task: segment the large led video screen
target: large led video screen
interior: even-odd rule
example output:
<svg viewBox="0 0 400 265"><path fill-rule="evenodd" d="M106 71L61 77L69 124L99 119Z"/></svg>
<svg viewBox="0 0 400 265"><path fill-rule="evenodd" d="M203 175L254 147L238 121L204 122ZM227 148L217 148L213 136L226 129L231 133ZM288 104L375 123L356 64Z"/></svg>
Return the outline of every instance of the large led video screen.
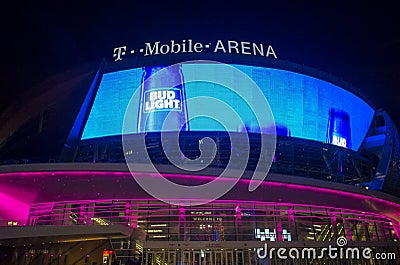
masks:
<svg viewBox="0 0 400 265"><path fill-rule="evenodd" d="M122 135L123 125L125 112L133 94L140 88L140 99L130 104L137 104L137 112L130 116L138 126L128 133L150 132L178 128L189 131L202 131L259 132L263 124L255 126L257 121L251 111L251 102L245 102L238 99L235 93L221 85L204 82L192 82L179 86L162 90L145 89L143 80L162 67L142 67L132 69L113 72L103 74L90 112L81 136L82 140L111 136ZM355 150L359 148L367 132L375 111L364 101L350 92L331 83L309 76L285 70L245 65L230 65L246 74L258 85L268 102L275 121L277 135L283 135L325 142ZM235 121L229 122L223 126L217 121L207 118L198 118L187 121L184 117L203 109L212 108L215 113L222 112L224 108L205 103L197 104L189 100L201 96L211 97L222 101L234 109L244 122L239 124ZM197 64L181 64L178 70L180 78L192 80L201 71L208 71L207 68L201 67ZM182 120L180 126L161 127L155 124L159 123L169 112L174 112L177 121ZM147 118L147 124L143 123L143 117ZM210 75L224 73L204 73ZM157 116L159 120L150 120ZM158 115L148 115L154 112ZM166 76L166 79L175 78Z"/></svg>

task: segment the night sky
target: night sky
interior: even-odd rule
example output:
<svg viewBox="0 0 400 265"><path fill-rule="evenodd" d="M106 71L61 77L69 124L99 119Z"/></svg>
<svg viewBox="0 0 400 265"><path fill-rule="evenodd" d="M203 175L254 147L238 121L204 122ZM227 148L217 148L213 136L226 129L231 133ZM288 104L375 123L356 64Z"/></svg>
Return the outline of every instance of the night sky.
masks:
<svg viewBox="0 0 400 265"><path fill-rule="evenodd" d="M1 86L0 111L4 109L11 100L50 76L92 61L98 61L106 57L111 58L114 47L125 45L136 47L143 46L143 42L191 39L202 41L214 41L219 39L244 41L271 44L280 59L316 68L334 75L350 83L361 91L375 105L387 110L400 129L400 18L397 8L393 5L372 6L360 1L364 4L351 5L334 1L335 5L327 6L309 2L303 5L279 1L280 5L259 1L225 1L224 3L212 1L130 1L126 2L108 1L108 5L102 5L100 1L96 1L76 4L69 2L61 6L55 1L49 2L32 2L28 5L19 4L9 8L2 7L1 16Z"/></svg>

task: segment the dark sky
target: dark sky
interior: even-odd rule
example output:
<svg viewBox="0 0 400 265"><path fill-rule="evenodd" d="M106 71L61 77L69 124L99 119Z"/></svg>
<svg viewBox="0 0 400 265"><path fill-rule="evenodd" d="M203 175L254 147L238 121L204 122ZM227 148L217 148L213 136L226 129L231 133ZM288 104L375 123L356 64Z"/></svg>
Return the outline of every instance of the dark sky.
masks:
<svg viewBox="0 0 400 265"><path fill-rule="evenodd" d="M28 6L19 3L12 7L6 8L2 7L1 16L1 50L2 54L0 88L1 88L0 111L6 106L8 102L34 85L52 75L91 61L95 61L112 55L113 48L121 45L140 46L146 41L192 39L215 41L219 39L229 39L271 44L280 59L313 67L332 74L352 84L357 88L377 106L387 110L400 129L400 26L400 18L397 8L393 5L370 5L363 1L356 5L338 1L329 6L323 3L328 1L296 3L277 1L279 5L266 1L130 1L125 2L109 1L107 5L102 5L100 1L80 3L69 2L64 5L57 4L57 0L50 2L32 1Z"/></svg>

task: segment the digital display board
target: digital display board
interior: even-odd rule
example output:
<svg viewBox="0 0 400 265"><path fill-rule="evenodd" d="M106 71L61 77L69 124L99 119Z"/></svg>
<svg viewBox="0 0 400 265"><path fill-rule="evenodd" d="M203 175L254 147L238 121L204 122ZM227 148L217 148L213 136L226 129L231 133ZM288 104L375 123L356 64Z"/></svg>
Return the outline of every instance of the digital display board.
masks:
<svg viewBox="0 0 400 265"><path fill-rule="evenodd" d="M103 74L101 81L81 137L82 140L110 136L121 135L125 112L133 94L140 88L140 99L130 104L137 104L138 113L130 116L138 124L137 128L128 133L148 132L166 130L209 131L224 131L241 132L245 130L252 132L260 132L251 108L252 102L245 102L232 91L220 85L206 82L195 82L185 83L181 86L170 87L166 84L149 84L147 88L142 81L164 67L156 66L117 71ZM247 75L258 85L268 102L274 116L277 134L329 143L355 150L359 148L367 132L375 111L364 101L352 93L333 84L310 76L285 70L245 65L231 65ZM187 117L193 112L198 112L206 108L212 108L215 113L224 111L223 107L213 105L191 103L190 99L203 96L211 97L222 101L234 109L241 118L246 128L238 124L235 119L223 125L212 119L200 117L187 121ZM224 73L202 73L198 71L210 71L196 64L182 64L176 68L164 73L162 80L187 79L193 80L198 75L224 75ZM162 121L171 111L177 124L172 124L162 127ZM226 78L236 78L227 74Z"/></svg>

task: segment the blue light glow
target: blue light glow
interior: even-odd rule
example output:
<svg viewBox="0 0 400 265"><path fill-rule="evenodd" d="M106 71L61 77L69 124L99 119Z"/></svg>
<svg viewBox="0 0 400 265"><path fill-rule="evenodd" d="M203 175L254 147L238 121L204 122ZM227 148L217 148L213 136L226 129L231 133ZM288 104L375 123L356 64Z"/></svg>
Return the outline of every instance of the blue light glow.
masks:
<svg viewBox="0 0 400 265"><path fill-rule="evenodd" d="M357 150L366 134L375 111L365 102L353 94L333 84L309 76L288 71L261 67L238 65L232 65L248 75L260 87L269 103L274 116L278 134L336 144ZM123 115L133 94L140 86L143 72L141 68L105 73L102 79L81 138L82 140L122 134ZM218 85L204 82L185 83L186 96L187 100L201 96L210 96L225 102L237 111L249 131L257 131L254 127L255 119L249 106L234 93L228 89ZM225 130L218 122L205 118L198 118L189 121L191 131L204 131ZM186 64L181 67L184 78L193 79L199 71L195 64ZM189 113L197 108L205 109L209 106L191 104L188 100L187 109ZM230 131L242 131L234 121L226 127ZM213 106L215 112L221 111ZM132 115L135 120L139 117Z"/></svg>

